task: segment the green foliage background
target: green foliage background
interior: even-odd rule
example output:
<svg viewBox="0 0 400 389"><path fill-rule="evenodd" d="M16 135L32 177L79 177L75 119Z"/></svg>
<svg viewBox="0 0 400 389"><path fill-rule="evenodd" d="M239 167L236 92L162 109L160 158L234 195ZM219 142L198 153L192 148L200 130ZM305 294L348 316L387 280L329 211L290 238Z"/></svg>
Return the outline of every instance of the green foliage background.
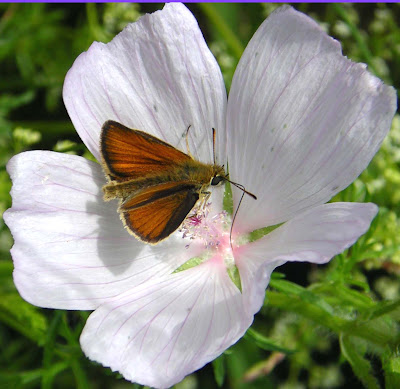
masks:
<svg viewBox="0 0 400 389"><path fill-rule="evenodd" d="M400 387L399 321L400 317L400 201L400 116L396 115L389 135L368 169L355 182L332 201L372 201L379 205L380 211L369 232L350 249L334 258L328 265L289 264L282 267L274 275L266 295L265 305L245 337L215 361L178 384L176 388L315 388ZM69 119L63 104L61 94L64 77L76 57L95 40L107 42L128 23L137 19L140 14L162 8L161 4L0 4L0 215L12 205L9 193L11 185L5 166L11 156L27 149L46 149L88 156ZM9 251L12 245L12 237L1 217L0 227L0 388L130 388L139 386L125 381L121 376L86 359L79 346L79 336L89 313L46 310L34 307L22 300L15 288L12 278L13 265ZM400 85L400 6L396 4L294 4L296 8L315 18L327 32L342 42L344 54L356 61L367 63L370 70L398 90ZM272 4L203 4L188 4L197 19L207 41L221 66L228 89L236 65L246 44L262 21L278 5Z"/></svg>

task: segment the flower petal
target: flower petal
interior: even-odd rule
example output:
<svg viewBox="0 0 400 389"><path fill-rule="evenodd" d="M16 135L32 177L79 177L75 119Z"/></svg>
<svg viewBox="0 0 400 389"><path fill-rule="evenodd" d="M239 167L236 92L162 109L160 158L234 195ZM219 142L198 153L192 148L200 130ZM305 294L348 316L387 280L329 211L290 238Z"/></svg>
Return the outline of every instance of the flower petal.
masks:
<svg viewBox="0 0 400 389"><path fill-rule="evenodd" d="M120 122L127 126L151 133L186 152L185 135L187 129L190 124L189 138L190 150L194 157L204 162L212 162L212 128L220 129L217 133L218 158L225 163L225 136L226 92L222 76L218 65L205 42L196 20L187 8L181 4L167 4L163 10L144 16L137 22L129 25L108 44L94 42L87 52L80 55L66 76L64 87L64 101L71 119L82 139L95 157L99 160L99 138L101 127L106 120L112 119Z"/></svg>
<svg viewBox="0 0 400 389"><path fill-rule="evenodd" d="M264 22L254 35L244 53L235 73L228 101L227 122L230 177L258 196L257 202L246 195L235 224L246 231L280 223L313 206L327 202L331 197L349 185L366 167L378 149L389 129L396 107L396 95L394 89L385 85L366 70L366 65L353 63L341 54L340 44L325 33L313 20L289 7L281 7Z"/></svg>
<svg viewBox="0 0 400 389"><path fill-rule="evenodd" d="M15 266L14 281L20 293L25 299L33 304L45 307L71 309L93 309L105 301L153 277L169 274L190 258L198 253L199 247L191 245L189 250L184 248L185 241L181 238L179 233L156 246L147 245L140 242L125 231L116 210L118 205L116 201L104 203L101 188L106 181L99 165L80 157L44 151L33 151L20 154L11 159L7 167L13 181L12 196L14 206L3 215L13 235L15 243L11 251Z"/></svg>
<svg viewBox="0 0 400 389"><path fill-rule="evenodd" d="M82 348L88 357L120 372L127 379L141 384L159 388L169 387L180 381L188 374L201 367L219 355L242 336L253 320L253 316L248 314L243 306L241 294L228 276L223 262L211 260L196 267L174 274L158 281L154 280L140 286L101 306L89 317L80 339Z"/></svg>
<svg viewBox="0 0 400 389"><path fill-rule="evenodd" d="M264 300L266 288L268 284L270 275L274 268L288 261L305 261L320 264L326 263L333 257L352 245L362 235L367 231L378 210L377 205L370 203L328 203L308 210L290 220L261 239L244 246L240 246L235 254L235 260L240 272L245 302L253 314L259 310Z"/></svg>

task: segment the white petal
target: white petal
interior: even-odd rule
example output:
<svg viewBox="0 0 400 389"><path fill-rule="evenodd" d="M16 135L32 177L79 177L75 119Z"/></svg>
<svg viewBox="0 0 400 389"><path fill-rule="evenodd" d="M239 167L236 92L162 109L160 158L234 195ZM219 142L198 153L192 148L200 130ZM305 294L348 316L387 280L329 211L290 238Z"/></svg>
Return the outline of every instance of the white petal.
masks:
<svg viewBox="0 0 400 389"><path fill-rule="evenodd" d="M240 246L235 254L236 262L239 269L246 303L253 314L259 310L264 300L266 287L271 273L274 268L288 261L305 261L320 264L326 263L333 257L352 245L362 235L367 231L378 210L377 205L370 203L330 203L315 207L303 213L292 219L262 238L245 246Z"/></svg>
<svg viewBox="0 0 400 389"><path fill-rule="evenodd" d="M334 195L346 187L366 168L388 131L396 108L396 95L394 89L384 85L379 79L368 73L364 64L356 64L342 56L340 44L323 32L313 20L289 7L282 7L272 14L257 31L246 49L235 73L229 97L227 118L230 179L242 184L259 198L255 201L246 195L235 225L247 231L285 221L304 210L327 201Z"/></svg>
<svg viewBox="0 0 400 389"><path fill-rule="evenodd" d="M198 247L192 244L189 250L184 249L185 241L176 235L156 246L152 246L141 243L125 231L116 211L118 205L116 201L105 203L102 198L102 186L106 181L99 165L80 157L44 151L33 151L20 154L11 159L7 167L13 181L12 196L14 206L3 215L13 235L15 243L11 251L15 266L14 277L15 283L20 293L25 299L33 304L45 307L71 309L93 309L103 302L151 278L170 273L197 253Z"/></svg>
<svg viewBox="0 0 400 389"><path fill-rule="evenodd" d="M217 129L218 158L225 163L225 132L226 92L219 66L207 46L195 19L188 9L181 4L167 4L163 10L144 16L137 22L129 25L108 44L94 42L89 50L79 56L66 76L64 87L64 100L69 114L80 136L94 156L99 160L99 136L101 127L106 120L112 119L134 128L150 133L187 152L185 138L186 129L191 125L189 135L190 150L194 157L204 162L212 162L212 127Z"/></svg>
<svg viewBox="0 0 400 389"><path fill-rule="evenodd" d="M222 261L212 260L196 267L166 277L162 280L148 282L101 306L89 317L81 337L82 348L88 357L120 372L127 379L141 384L159 388L167 388L180 381L187 375L215 358L242 336L253 320L252 316L247 313L242 303L242 296L227 274Z"/></svg>
<svg viewBox="0 0 400 389"><path fill-rule="evenodd" d="M261 263L260 258L255 258L251 257L251 252L248 256L247 252L242 252L236 261L237 268L239 269L244 304L249 312L250 315L255 315L261 308L265 299L265 292L270 280L271 275L274 269L284 263L284 261L274 261Z"/></svg>

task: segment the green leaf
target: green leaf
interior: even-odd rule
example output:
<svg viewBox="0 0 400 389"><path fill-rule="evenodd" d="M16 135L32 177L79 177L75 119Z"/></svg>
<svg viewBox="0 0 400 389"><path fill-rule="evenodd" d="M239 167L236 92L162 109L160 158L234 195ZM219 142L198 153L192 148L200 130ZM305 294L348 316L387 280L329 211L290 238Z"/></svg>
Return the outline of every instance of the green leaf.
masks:
<svg viewBox="0 0 400 389"><path fill-rule="evenodd" d="M396 389L400 388L400 356L396 353L388 355L384 355L382 359L382 366L385 373L385 385L386 389Z"/></svg>
<svg viewBox="0 0 400 389"><path fill-rule="evenodd" d="M260 228L249 233L249 241L252 242L257 240L263 237L282 225L284 223L281 223L276 225Z"/></svg>
<svg viewBox="0 0 400 389"><path fill-rule="evenodd" d="M234 214L233 213L233 204L232 191L231 184L227 181L225 181L225 187L223 199L223 209L230 215Z"/></svg>
<svg viewBox="0 0 400 389"><path fill-rule="evenodd" d="M22 93L18 94L7 94L3 93L0 97L0 116L6 116L13 110L21 106L25 105L29 103L34 99L35 95L34 91L29 89Z"/></svg>
<svg viewBox="0 0 400 389"><path fill-rule="evenodd" d="M240 40L232 29L229 25L229 23L226 19L226 12L221 12L220 8L221 8L218 4L206 3L199 3L199 6L207 17L209 18L215 28L216 28L223 38L234 54L237 60L239 60L244 50L244 48Z"/></svg>
<svg viewBox="0 0 400 389"><path fill-rule="evenodd" d="M78 359L74 359L71 363L71 367L75 378L76 384L76 388L79 389L89 389L90 387L86 373L85 369L82 367L80 362Z"/></svg>
<svg viewBox="0 0 400 389"><path fill-rule="evenodd" d="M13 267L13 262L8 260L0 260L0 283L2 287L7 280L7 279L11 279L14 266Z"/></svg>
<svg viewBox="0 0 400 389"><path fill-rule="evenodd" d="M199 257L193 257L183 264L173 272L173 274L176 273L187 270L191 268L199 265L204 262L205 258Z"/></svg>
<svg viewBox="0 0 400 389"><path fill-rule="evenodd" d="M339 4L332 4L332 6L335 11L348 27L355 41L361 52L363 57L362 59L368 63L370 70L376 74L376 75L380 76L375 67L373 66L372 55L367 42L363 35L355 24L354 24L346 11L346 9L343 5Z"/></svg>
<svg viewBox="0 0 400 389"><path fill-rule="evenodd" d="M58 327L61 319L62 311L56 311L54 316L52 320L46 333L46 338L44 343L43 360L42 366L43 364L42 386L41 384L42 389L50 388L53 386L53 382L56 376L55 372L51 370L55 348L56 339Z"/></svg>
<svg viewBox="0 0 400 389"><path fill-rule="evenodd" d="M268 351L278 351L287 354L291 354L295 352L295 350L288 349L276 344L273 340L263 335L255 330L251 328L249 328L246 333L245 336L246 339L254 341L258 347Z"/></svg>
<svg viewBox="0 0 400 389"><path fill-rule="evenodd" d="M225 356L223 353L221 356L216 359L212 362L214 372L214 376L217 384L221 388L224 382L226 373L225 362Z"/></svg>
<svg viewBox="0 0 400 389"><path fill-rule="evenodd" d="M333 309L323 298L309 290L306 289L296 284L286 280L271 279L270 286L284 293L289 295L291 294L296 295L306 302L311 303L319 307L328 313L333 315Z"/></svg>
<svg viewBox="0 0 400 389"><path fill-rule="evenodd" d="M283 273L281 273L277 271L274 271L271 275L271 279L283 279L287 276Z"/></svg>
<svg viewBox="0 0 400 389"><path fill-rule="evenodd" d="M99 22L99 19L97 9L97 4L93 3L87 3L86 5L87 17L90 30L94 39L105 43L112 39L112 35L111 37L102 27Z"/></svg>
<svg viewBox="0 0 400 389"><path fill-rule="evenodd" d="M375 377L373 376L371 364L364 356L360 351L360 347L355 344L350 337L342 333L339 338L342 353L346 359L352 367L353 371L357 377L363 384L363 385L369 389L379 389L380 387Z"/></svg>
<svg viewBox="0 0 400 389"><path fill-rule="evenodd" d="M339 281L340 282L322 283L312 285L312 290L315 294L322 293L325 295L329 296L329 301L331 305L350 306L350 307L359 309L360 310L369 311L377 304L368 296L363 293L348 287Z"/></svg>
<svg viewBox="0 0 400 389"><path fill-rule="evenodd" d="M69 367L69 363L65 361L66 362L62 362L51 364L47 369L43 369L42 378L42 382L41 389L50 389L54 387L53 383L56 376L65 370Z"/></svg>
<svg viewBox="0 0 400 389"><path fill-rule="evenodd" d="M348 314L345 314L343 317L339 316L340 311L336 314L327 310L319 303L317 304L310 302L308 297L304 300L300 297L305 297L300 295L280 293L279 292L267 291L267 297L268 305L279 308L286 311L294 312L330 329L339 334L344 333L367 340L381 349L388 346L392 348L396 347L398 335L393 329L393 325L386 320L382 320L348 319Z"/></svg>
<svg viewBox="0 0 400 389"><path fill-rule="evenodd" d="M31 385L30 387L34 387L32 384L40 379L42 372L41 368L34 370L15 373L6 373L0 372L0 389L17 388L23 388L28 386L26 385Z"/></svg>
<svg viewBox="0 0 400 389"><path fill-rule="evenodd" d="M45 317L39 309L26 302L20 297L18 293L14 292L12 293L3 294L0 298L0 321L15 329L23 335L40 345L44 342L45 336L47 329L47 322Z"/></svg>
<svg viewBox="0 0 400 389"><path fill-rule="evenodd" d="M227 272L230 278L235 285L239 290L242 294L242 286L241 282L240 273L238 269L235 265L227 267Z"/></svg>
<svg viewBox="0 0 400 389"><path fill-rule="evenodd" d="M394 302L383 301L376 305L373 310L370 310L370 315L369 317L371 320L379 317L384 315L391 314L393 319L398 320L400 320L400 300L398 300Z"/></svg>

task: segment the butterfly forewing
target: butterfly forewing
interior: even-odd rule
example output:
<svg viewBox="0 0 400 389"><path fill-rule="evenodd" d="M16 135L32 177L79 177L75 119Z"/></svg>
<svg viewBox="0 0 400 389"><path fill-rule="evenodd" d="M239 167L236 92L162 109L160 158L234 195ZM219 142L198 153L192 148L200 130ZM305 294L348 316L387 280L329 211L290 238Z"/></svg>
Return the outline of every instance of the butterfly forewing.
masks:
<svg viewBox="0 0 400 389"><path fill-rule="evenodd" d="M134 179L157 173L158 174L172 170L177 164L181 164L188 160L192 160L190 156L178 150L172 146L151 135L141 131L131 129L117 122L111 120L104 123L101 136L101 152L103 157L103 161L108 171L107 173L114 179L119 180Z"/></svg>
<svg viewBox="0 0 400 389"><path fill-rule="evenodd" d="M178 228L195 205L201 195L206 194L207 187L211 185L215 186L226 179L223 167L215 164L203 163L180 151L163 141L147 133L129 128L119 123L110 120L104 123L101 134L100 147L103 167L109 182L103 187L104 199L108 201L116 198L120 200L119 214L127 230L135 236L145 242L154 244L166 238Z"/></svg>
<svg viewBox="0 0 400 389"><path fill-rule="evenodd" d="M194 206L199 198L200 187L188 181L170 182L152 186L139 191L135 193L123 202L120 207L121 216L128 230L144 241L151 243L156 243L164 239L177 229Z"/></svg>

